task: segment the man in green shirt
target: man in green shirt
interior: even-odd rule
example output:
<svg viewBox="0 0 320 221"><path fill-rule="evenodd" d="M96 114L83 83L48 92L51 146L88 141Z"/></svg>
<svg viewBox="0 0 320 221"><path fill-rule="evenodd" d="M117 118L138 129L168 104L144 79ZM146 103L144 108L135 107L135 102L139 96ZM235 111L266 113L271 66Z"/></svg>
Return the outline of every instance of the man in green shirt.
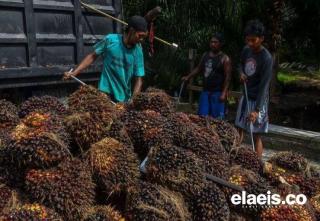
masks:
<svg viewBox="0 0 320 221"><path fill-rule="evenodd" d="M73 72L66 72L64 75L64 80L69 79L73 76L77 76L82 71L88 67L101 55L103 59L103 68L99 83L99 90L108 94L114 102L127 102L133 96L141 91L142 83L142 78L145 74L142 48L140 43L147 37L147 22L142 16L134 16L129 19L127 28L126 29L124 35L118 34L109 34L105 36L103 40L94 45L94 51L85 57L83 61L79 65ZM132 94L131 80L135 79L134 89Z"/></svg>

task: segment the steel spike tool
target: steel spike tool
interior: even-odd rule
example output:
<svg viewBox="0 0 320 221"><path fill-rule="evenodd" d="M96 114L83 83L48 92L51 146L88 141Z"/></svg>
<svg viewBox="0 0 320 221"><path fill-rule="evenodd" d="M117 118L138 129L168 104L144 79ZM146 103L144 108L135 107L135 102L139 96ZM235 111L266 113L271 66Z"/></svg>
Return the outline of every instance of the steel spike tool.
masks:
<svg viewBox="0 0 320 221"><path fill-rule="evenodd" d="M88 85L76 77L71 75L71 79L72 78L78 82L83 85ZM70 73L74 70L72 68L68 73Z"/></svg>
<svg viewBox="0 0 320 221"><path fill-rule="evenodd" d="M108 14L98 9L97 9L91 5L85 3L80 0L80 2L83 7L91 10L102 15L120 23L127 26L129 24L126 22L122 21L122 20ZM178 48L178 44L174 43L171 43L165 40L155 36L154 39L155 39L160 42L166 45L170 46L174 48Z"/></svg>
<svg viewBox="0 0 320 221"><path fill-rule="evenodd" d="M250 121L250 134L251 140L253 151L255 151L255 146L253 136L253 123L254 122ZM249 101L248 97L247 86L246 82L244 82L245 98L246 96L247 111L249 115L250 108L249 110Z"/></svg>
<svg viewBox="0 0 320 221"><path fill-rule="evenodd" d="M86 86L88 85L76 77L75 76L71 76L71 78L73 78L75 80L79 83L85 86ZM114 105L116 105L116 103L110 100L110 102ZM67 72L70 73L73 71L73 68L69 70L71 71Z"/></svg>

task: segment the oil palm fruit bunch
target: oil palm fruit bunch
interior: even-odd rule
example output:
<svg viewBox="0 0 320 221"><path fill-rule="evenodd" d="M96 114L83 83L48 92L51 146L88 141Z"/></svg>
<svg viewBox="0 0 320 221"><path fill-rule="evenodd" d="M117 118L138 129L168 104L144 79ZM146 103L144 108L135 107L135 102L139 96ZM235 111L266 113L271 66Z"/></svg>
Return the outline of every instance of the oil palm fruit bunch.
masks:
<svg viewBox="0 0 320 221"><path fill-rule="evenodd" d="M3 128L5 129L0 129L0 149L4 147L10 143L11 139L11 131L12 130L8 129Z"/></svg>
<svg viewBox="0 0 320 221"><path fill-rule="evenodd" d="M262 173L263 169L263 163L256 153L256 152L253 151L250 146L246 145L242 145L239 147L233 148L229 153L231 165L241 165L243 168L251 170L255 172L256 173Z"/></svg>
<svg viewBox="0 0 320 221"><path fill-rule="evenodd" d="M132 148L129 148L124 144L112 138L108 137L100 141L92 145L92 146L86 154L86 158L91 166L93 171L94 176L98 183L100 188L102 188L110 197L110 195L122 192L126 192L135 185L140 175L139 168L139 161L137 157Z"/></svg>
<svg viewBox="0 0 320 221"><path fill-rule="evenodd" d="M109 131L108 132L108 137L111 137L125 144L129 147L132 147L133 149L133 145L129 135L125 126L119 119L115 119L112 124Z"/></svg>
<svg viewBox="0 0 320 221"><path fill-rule="evenodd" d="M9 209L15 206L19 203L18 195L17 192L10 188L4 184L0 184L0 217Z"/></svg>
<svg viewBox="0 0 320 221"><path fill-rule="evenodd" d="M228 153L232 148L233 148L239 145L240 143L240 136L238 132L235 127L231 124L225 121L220 120L212 118L213 117L202 117L195 115L189 115L189 117L191 121L200 126L205 127L212 131L212 132L217 133L220 139L220 141L225 148Z"/></svg>
<svg viewBox="0 0 320 221"><path fill-rule="evenodd" d="M170 221L168 220L177 221L187 221L191 220L190 214L188 210L185 202L183 198L180 194L167 189L167 188L154 184L143 182L141 182L135 191L132 191L128 198L129 198L126 212L126 216L127 220L142 221Z"/></svg>
<svg viewBox="0 0 320 221"><path fill-rule="evenodd" d="M264 171L264 176L267 178L271 185L276 186L281 183L282 183L281 181L283 177L291 176L292 174L292 172L291 171L284 168L280 167L273 163L267 162L265 162L264 164L263 173Z"/></svg>
<svg viewBox="0 0 320 221"><path fill-rule="evenodd" d="M210 123L211 117L205 117L197 115L191 114L189 114L188 117L192 123L193 123L199 126L200 127L205 128L207 129L207 133L209 133L213 136L219 137L219 135L215 129L215 128L210 125Z"/></svg>
<svg viewBox="0 0 320 221"><path fill-rule="evenodd" d="M109 114L117 112L116 111L114 104L112 104L110 99L106 94L101 92L97 89L92 86L80 86L80 88L69 96L68 101L69 110L73 113L83 112L98 113L108 112Z"/></svg>
<svg viewBox="0 0 320 221"><path fill-rule="evenodd" d="M224 158L222 158L218 155L216 155L210 152L203 152L203 154L201 155L197 155L203 162L205 166L205 172L212 175L216 176L223 179L227 179L229 176L229 172L230 166L229 161Z"/></svg>
<svg viewBox="0 0 320 221"><path fill-rule="evenodd" d="M136 95L133 99L132 105L132 109L140 111L145 110L152 110L158 112L163 116L167 116L175 111L175 107L173 98L171 97L163 91L158 89L154 89L150 88L145 92L140 93Z"/></svg>
<svg viewBox="0 0 320 221"><path fill-rule="evenodd" d="M32 136L14 141L10 142L10 144L1 150L7 153L7 155L11 157L12 163L16 163L20 167L35 168L39 168L55 166L62 161L70 157L71 155L68 148L60 138L56 135L52 133L42 133L37 136Z"/></svg>
<svg viewBox="0 0 320 221"><path fill-rule="evenodd" d="M301 154L292 152L288 152L284 151L286 152L281 152L274 155L270 158L269 162L274 163L281 167L297 172L302 172L306 170L308 163L307 161Z"/></svg>
<svg viewBox="0 0 320 221"><path fill-rule="evenodd" d="M24 117L21 121L21 123L17 125L14 129L12 133L12 136L14 140L19 140L32 137L38 136L39 134L47 132L48 133L53 133L57 135L66 145L68 145L70 139L63 124L61 117L51 113L32 112Z"/></svg>
<svg viewBox="0 0 320 221"><path fill-rule="evenodd" d="M210 152L220 156L221 158L226 159L229 157L221 144L218 136L212 136L212 134L208 133L206 129L197 125L192 123L187 114L181 113L175 113L169 116L169 123L168 127L174 134L174 140L175 144L191 150L198 155L202 156L204 152L209 153Z"/></svg>
<svg viewBox="0 0 320 221"><path fill-rule="evenodd" d="M186 196L195 194L199 192L203 189L205 184L203 183L204 177L204 166L202 161L198 158L192 152L178 147L173 145L152 148L148 156L148 160L146 163L147 179L156 182L169 188L175 191L180 192Z"/></svg>
<svg viewBox="0 0 320 221"><path fill-rule="evenodd" d="M84 221L125 221L125 220L120 213L110 206L96 206L92 207L86 211L83 219L81 220Z"/></svg>
<svg viewBox="0 0 320 221"><path fill-rule="evenodd" d="M3 183L10 187L19 188L23 187L24 183L25 173L25 168L20 168L14 163L10 161L11 159L9 158L5 159L2 157L7 157L0 151L1 152L0 155L1 160L0 167L0 183Z"/></svg>
<svg viewBox="0 0 320 221"><path fill-rule="evenodd" d="M77 145L82 152L90 148L91 145L97 142L107 136L113 122L113 116L108 113L92 113L87 112L83 113L75 113L65 118L65 124L68 131L72 139Z"/></svg>
<svg viewBox="0 0 320 221"><path fill-rule="evenodd" d="M166 142L170 140L166 135L168 135L164 127L167 121L167 119L162 116L157 112L149 110L143 111L128 111L121 119L124 124L134 146L136 152L141 160L145 158L148 153L151 146L158 143ZM151 134L154 130L158 130L156 134Z"/></svg>
<svg viewBox="0 0 320 221"><path fill-rule="evenodd" d="M316 220L320 220L320 194L317 195L311 198L310 202L315 212Z"/></svg>
<svg viewBox="0 0 320 221"><path fill-rule="evenodd" d="M301 206L294 205L288 206L290 205L281 205L278 207L274 207L263 210L261 214L260 219L262 221L271 221L269 220L276 221L313 221L313 215L305 208Z"/></svg>
<svg viewBox="0 0 320 221"><path fill-rule="evenodd" d="M43 204L46 206L55 210L62 216L64 220L79 220L82 216L85 210L93 205L95 198L95 186L92 180L92 175L87 164L77 159L73 159L61 163L57 167L45 170L30 170L26 175L26 189L29 194L31 199Z"/></svg>
<svg viewBox="0 0 320 221"><path fill-rule="evenodd" d="M19 121L18 110L16 106L12 103L6 100L2 99L1 101L0 99L0 108L1 106L0 113L0 129L6 129L10 127L13 127L17 125Z"/></svg>
<svg viewBox="0 0 320 221"><path fill-rule="evenodd" d="M20 117L24 117L30 113L34 112L51 113L58 115L63 116L67 114L67 110L63 103L59 101L59 99L55 97L45 95L47 96L43 96L39 97L35 96L31 97L22 103L20 107L19 115Z"/></svg>
<svg viewBox="0 0 320 221"><path fill-rule="evenodd" d="M311 197L317 194L318 193L320 193L320 179L312 177L310 178L303 176L299 174L288 174L284 176L283 175L284 180L289 184L298 186L300 191L308 197Z"/></svg>
<svg viewBox="0 0 320 221"><path fill-rule="evenodd" d="M238 211L232 210L231 208L230 215L230 221L252 221L255 220L246 214L243 214Z"/></svg>
<svg viewBox="0 0 320 221"><path fill-rule="evenodd" d="M0 217L2 221L32 221L45 221L43 220L50 221L62 221L62 219L57 213L52 210L45 207L39 204L25 204L23 205L13 209L7 214L2 217L3 218Z"/></svg>
<svg viewBox="0 0 320 221"><path fill-rule="evenodd" d="M228 204L224 194L215 184L211 183L207 183L204 189L200 192L193 196L191 202L191 208L190 210L194 221L210 220L219 221L229 221L230 212Z"/></svg>
<svg viewBox="0 0 320 221"><path fill-rule="evenodd" d="M219 140L218 136L211 133L208 133L206 128L197 125L192 123L187 115L183 113L175 113L169 116L169 125L164 128L169 128L174 138L174 144L178 145L195 153L200 159L204 161L205 165L206 172L219 177L224 178L227 176L227 172L229 165L229 157L227 153L224 149Z"/></svg>

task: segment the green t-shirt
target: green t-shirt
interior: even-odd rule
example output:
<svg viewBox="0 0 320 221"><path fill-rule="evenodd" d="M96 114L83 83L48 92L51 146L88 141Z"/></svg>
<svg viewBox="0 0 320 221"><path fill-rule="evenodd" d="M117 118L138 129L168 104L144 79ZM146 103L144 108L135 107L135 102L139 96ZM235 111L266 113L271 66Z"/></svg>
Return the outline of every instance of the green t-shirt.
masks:
<svg viewBox="0 0 320 221"><path fill-rule="evenodd" d="M98 55L102 55L103 59L103 69L100 80L99 85L100 90L113 96L115 100L120 102L124 102L129 100L132 94L131 81L134 76L139 77L145 76L143 54L141 45L138 44L131 48L128 48L124 46L122 35L118 34L110 34L105 36L103 40L94 45L95 53Z"/></svg>

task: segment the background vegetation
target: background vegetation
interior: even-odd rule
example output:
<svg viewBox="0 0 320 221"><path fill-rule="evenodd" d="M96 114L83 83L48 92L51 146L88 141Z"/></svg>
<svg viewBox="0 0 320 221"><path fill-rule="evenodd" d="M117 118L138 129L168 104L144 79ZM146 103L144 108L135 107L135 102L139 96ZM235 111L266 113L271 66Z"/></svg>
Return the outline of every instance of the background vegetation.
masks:
<svg viewBox="0 0 320 221"><path fill-rule="evenodd" d="M244 45L243 34L243 29L247 21L251 19L259 19L266 25L267 31L266 45L273 53L277 61L282 62L299 62L307 65L311 65L314 71L319 69L318 65L320 58L320 1L316 0L307 0L303 1L297 0L186 0L149 0L145 1L141 0L123 0L124 13L125 19L134 14L144 15L149 10L158 5L162 7L162 14L156 21L156 35L171 42L177 43L180 47L176 50L155 42L156 54L152 57L148 57L146 52L146 64L148 70L147 85L153 85L165 89L171 93L173 93L178 90L181 76L189 72L188 51L191 47L197 49L199 55L208 50L208 41L213 33L218 31L224 33L226 40L224 51L232 57L234 67L236 67L240 52ZM233 87L238 88L237 74L234 70ZM282 80L284 75L282 71Z"/></svg>

